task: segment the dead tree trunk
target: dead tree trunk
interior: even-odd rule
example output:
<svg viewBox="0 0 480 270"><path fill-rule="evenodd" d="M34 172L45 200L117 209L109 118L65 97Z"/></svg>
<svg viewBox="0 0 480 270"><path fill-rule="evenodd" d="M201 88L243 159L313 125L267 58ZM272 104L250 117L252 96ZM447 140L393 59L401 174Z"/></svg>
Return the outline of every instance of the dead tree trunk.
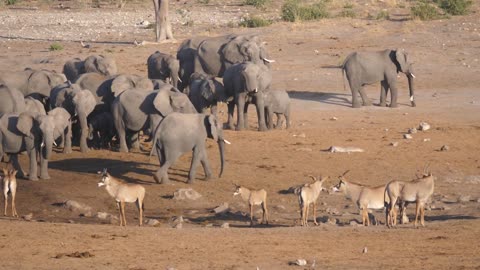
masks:
<svg viewBox="0 0 480 270"><path fill-rule="evenodd" d="M173 39L172 29L169 16L169 0L153 0L154 4L155 12L156 24L155 28L156 38L156 42L160 42L169 39Z"/></svg>

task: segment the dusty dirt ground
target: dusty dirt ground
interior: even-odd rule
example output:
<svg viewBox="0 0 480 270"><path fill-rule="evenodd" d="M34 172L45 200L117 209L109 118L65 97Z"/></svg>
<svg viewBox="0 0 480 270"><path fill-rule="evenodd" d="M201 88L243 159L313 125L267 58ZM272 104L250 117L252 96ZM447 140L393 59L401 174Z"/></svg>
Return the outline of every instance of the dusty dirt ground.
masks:
<svg viewBox="0 0 480 270"><path fill-rule="evenodd" d="M277 61L273 66L273 89L289 90L293 106L293 127L289 130L276 130L263 133L256 132L255 109L251 107L250 130L242 132L225 131L225 137L233 143L226 150L226 169L222 178L203 182L201 169L197 181L191 185L185 184L191 155L183 156L170 171L171 185L156 185L151 175L158 167L158 159L147 157L147 152L121 153L104 150L93 150L84 155L77 150L68 155L57 152L50 163L50 179L34 182L19 180L17 209L21 217L32 213L31 220L0 217L0 269L133 269L248 269L401 269L405 268L438 269L479 269L480 199L480 26L477 14L429 22L405 20L375 21L360 19L331 19L308 23L277 23L267 28L247 29L222 26L210 27L207 22L190 27L178 24L177 43L137 47L130 43L134 40L152 39L151 30L135 33L127 31L122 36L101 31L90 49L82 49L78 42L62 41L63 51L48 51L54 37L22 39L23 32L17 32L9 19L47 16L69 17L67 10L1 10L0 16L7 14L0 29L0 70L21 70L26 67L54 69L60 72L66 59L94 54L110 54L114 56L121 72L146 75L146 58L157 49L174 54L180 42L194 34L213 36L229 33L260 33L267 42L271 57ZM435 192L426 214L426 227L415 230L411 224L388 230L384 225L365 227L349 225L352 220L361 220L354 205L339 194L322 193L317 215L321 225L305 228L294 225L299 217L298 204L294 195L279 192L294 185L309 182L308 174L332 176L326 186L336 184L338 175L347 170L352 181L368 185L379 185L394 179L409 180L428 163L436 177ZM356 50L377 50L397 47L407 49L415 63L417 108L409 107L406 78L400 78L399 108L393 109L375 106L353 109L349 105L351 94L344 90L340 70L320 68L325 65L337 64L350 52ZM104 189L97 188L97 170L107 166L114 175L125 180L142 184L147 188L145 218L160 220L160 225L137 227L137 211L133 205L127 205L128 228L119 228L113 220L96 218L95 212L117 213L115 204ZM232 196L235 183L268 190L270 226L248 227L247 204ZM57 205L67 200L73 200L92 206L93 217L83 216ZM203 195L197 201L178 201L171 198L175 190L191 187ZM323 151L333 145L362 147L365 153L340 154ZM432 129L414 134L411 140L402 139L408 128L415 127L422 121L428 122ZM218 148L209 141L209 156L215 173L219 170ZM216 216L211 210L225 202L229 204L230 212ZM369 97L378 104L379 85L367 86ZM40 31L49 25L41 23L18 22L35 31ZM65 33L86 33L88 27L64 27ZM307 259L308 265L303 267L288 265L299 258ZM97 18L101 11L73 10ZM184 217L183 228L175 229L175 217ZM384 213L374 212L375 216L384 224ZM21 156L22 166L28 167L26 156ZM410 206L407 211L412 220L414 207ZM449 146L449 151L439 151L444 144ZM336 225L325 222L335 217ZM231 228L220 228L223 223L229 223ZM369 252L361 253L365 246Z"/></svg>

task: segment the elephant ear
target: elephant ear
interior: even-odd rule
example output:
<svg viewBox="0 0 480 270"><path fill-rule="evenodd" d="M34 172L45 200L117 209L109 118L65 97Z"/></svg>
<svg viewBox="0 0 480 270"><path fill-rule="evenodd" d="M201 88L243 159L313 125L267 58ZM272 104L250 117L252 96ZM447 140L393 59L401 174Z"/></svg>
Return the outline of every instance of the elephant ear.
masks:
<svg viewBox="0 0 480 270"><path fill-rule="evenodd" d="M244 45L244 37L236 37L228 42L222 49L222 53L225 59L226 60L232 64L244 62L248 60L244 56L246 53L246 48Z"/></svg>
<svg viewBox="0 0 480 270"><path fill-rule="evenodd" d="M111 86L111 91L115 97L119 95L126 90L134 88L134 84L132 79L130 76L124 75L119 75L112 81Z"/></svg>
<svg viewBox="0 0 480 270"><path fill-rule="evenodd" d="M87 117L93 111L96 105L96 101L92 93L88 90L76 90L73 99L73 101L76 106L82 106L83 109ZM76 112L78 115L78 108L76 108Z"/></svg>
<svg viewBox="0 0 480 270"><path fill-rule="evenodd" d="M35 71L30 74L30 75L28 79L28 85L27 85L29 92L36 92L39 90L39 86L44 85L46 85L51 86L52 84L51 78L43 71ZM50 90L52 89L47 89Z"/></svg>
<svg viewBox="0 0 480 270"><path fill-rule="evenodd" d="M171 102L170 97L170 90L165 88L161 88L163 89L159 90L156 96L153 101L153 104L156 110L164 117L174 111L173 110L172 107L170 103Z"/></svg>
<svg viewBox="0 0 480 270"><path fill-rule="evenodd" d="M400 69L402 72L406 72L408 69L406 58L406 54L404 50L402 49L397 49L395 55L397 61L400 67Z"/></svg>
<svg viewBox="0 0 480 270"><path fill-rule="evenodd" d="M32 114L25 112L23 113L21 113L18 117L17 124L16 126L18 130L19 131L23 134L28 137L32 137L33 139L33 133L32 131L33 127L33 123L34 119Z"/></svg>
<svg viewBox="0 0 480 270"><path fill-rule="evenodd" d="M213 102L214 98L214 90L212 87L213 82L212 82L208 80L203 80L200 85L201 93L202 97L206 100L210 102Z"/></svg>
<svg viewBox="0 0 480 270"><path fill-rule="evenodd" d="M152 91L154 88L153 82L149 79L141 76L137 76L137 74L134 78L134 85L136 89Z"/></svg>
<svg viewBox="0 0 480 270"><path fill-rule="evenodd" d="M218 133L217 126L216 121L217 123L216 117L214 115L210 115L208 116L208 120L210 131L210 133L214 141L218 141Z"/></svg>

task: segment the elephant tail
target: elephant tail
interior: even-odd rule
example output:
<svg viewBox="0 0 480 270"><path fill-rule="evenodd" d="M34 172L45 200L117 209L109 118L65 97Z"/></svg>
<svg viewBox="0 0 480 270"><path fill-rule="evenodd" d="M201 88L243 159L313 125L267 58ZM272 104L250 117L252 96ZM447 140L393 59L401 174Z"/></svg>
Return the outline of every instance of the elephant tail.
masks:
<svg viewBox="0 0 480 270"><path fill-rule="evenodd" d="M158 139L158 138L157 134L162 123L165 118L164 116L159 122L157 126L155 127L155 131L153 133L153 139L151 135L150 137L152 142L152 147L149 156L149 160L153 154L154 151L156 147L156 143Z"/></svg>

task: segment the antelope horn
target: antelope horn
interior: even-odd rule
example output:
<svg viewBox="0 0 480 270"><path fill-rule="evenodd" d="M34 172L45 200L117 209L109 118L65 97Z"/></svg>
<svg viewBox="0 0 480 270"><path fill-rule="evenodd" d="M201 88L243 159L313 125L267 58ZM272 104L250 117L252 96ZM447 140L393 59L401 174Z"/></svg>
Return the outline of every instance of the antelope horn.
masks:
<svg viewBox="0 0 480 270"><path fill-rule="evenodd" d="M345 171L341 176L342 176L342 177L346 175L350 170Z"/></svg>
<svg viewBox="0 0 480 270"><path fill-rule="evenodd" d="M313 179L313 181L317 181L317 178L316 177L312 175L308 175L309 177Z"/></svg>

